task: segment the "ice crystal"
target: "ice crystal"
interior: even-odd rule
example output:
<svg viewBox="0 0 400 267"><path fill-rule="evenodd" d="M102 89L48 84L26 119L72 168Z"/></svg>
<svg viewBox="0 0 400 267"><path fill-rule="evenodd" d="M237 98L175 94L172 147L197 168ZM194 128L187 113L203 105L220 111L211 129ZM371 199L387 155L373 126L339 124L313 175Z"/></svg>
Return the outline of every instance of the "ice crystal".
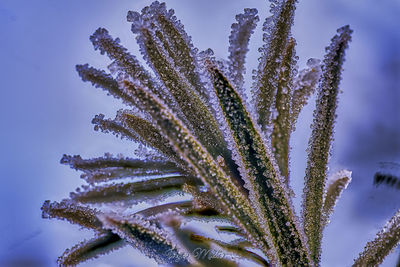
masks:
<svg viewBox="0 0 400 267"><path fill-rule="evenodd" d="M291 32L297 0L270 0L270 15L263 24L264 37L258 69L253 72L252 101L248 104L244 86L245 60L250 37L259 19L256 9L246 9L236 17L229 39L228 61L216 59L211 49L199 52L172 10L167 10L165 3L154 2L139 12L129 11L127 16L140 48L141 54L152 71L148 70L102 27L89 37L95 49L108 56L112 61L108 68L110 73L86 65L77 65L76 70L83 81L88 81L122 101L128 108L119 110L114 119L108 119L102 114L96 115L92 121L96 129L139 143L138 158L129 158L119 155L115 157L107 153L103 157L83 159L79 156L63 156L60 162L82 172L81 177L88 183L70 194L70 198L59 202L44 201L42 218L58 218L95 231L95 237L84 241L65 251L58 261L61 266L76 265L129 244L158 263L179 266L236 266L242 261L251 261L262 266L320 266L322 234L340 196L351 180L351 171L343 170L328 177L327 168L332 145L340 80L345 51L351 38L351 30L348 25L340 28L327 48L324 60L308 59L306 69L298 70L295 40ZM314 91L318 91L308 152L301 221L295 214L289 180L290 138L300 112ZM399 210L355 261L355 266L370 266L379 264L400 241ZM217 235L211 236L193 227L197 223L213 224ZM170 200L176 194L187 198L176 202ZM140 210L137 203L151 204ZM217 249L225 254L209 255Z"/></svg>

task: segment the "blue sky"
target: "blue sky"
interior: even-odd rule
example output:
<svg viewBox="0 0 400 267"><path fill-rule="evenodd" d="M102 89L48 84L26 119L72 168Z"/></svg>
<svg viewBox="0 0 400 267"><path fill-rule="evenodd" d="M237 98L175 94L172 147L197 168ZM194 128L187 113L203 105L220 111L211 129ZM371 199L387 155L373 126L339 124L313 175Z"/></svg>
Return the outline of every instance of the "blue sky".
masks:
<svg viewBox="0 0 400 267"><path fill-rule="evenodd" d="M37 0L0 0L0 53L1 103L2 125L0 133L2 153L0 164L2 185L0 189L0 237L0 266L12 266L23 261L40 266L54 266L58 255L85 237L91 237L89 233L67 223L41 219L40 207L45 199L60 200L80 185L79 174L58 163L63 153L80 154L84 157L100 156L106 152L132 155L134 146L113 136L95 132L90 122L94 115L102 113L111 118L121 106L120 102L80 80L75 70L75 64L87 63L104 69L110 61L93 49L88 37L99 27L106 27L114 37L120 37L122 44L139 57L138 49L125 17L128 10L139 10L152 1L111 1L99 0L73 1ZM324 235L323 266L349 266L365 244L394 212L400 202L400 191L389 188L376 188L372 185L374 173L379 170L379 162L386 161L400 163L400 42L399 1L345 0L320 1L308 0L298 6L294 29L300 68L311 57L321 58L327 45L337 28L350 23L354 31L353 40L347 53L342 82L335 141L330 167L332 172L344 168L353 170L353 181L341 200ZM235 15L247 7L257 7L262 21L268 13L267 1L176 0L167 2L167 6L174 9L198 49L212 48L218 57L226 57L230 27ZM293 139L292 174L295 191L300 197L305 164L305 152L313 106L312 102L302 114ZM120 266L130 266L140 258L131 248L89 263L84 266L110 266L114 261ZM247 74L257 66L258 49L261 45L261 34L259 26L251 40ZM383 266L393 266L397 255L391 255ZM399 174L400 170L390 170Z"/></svg>

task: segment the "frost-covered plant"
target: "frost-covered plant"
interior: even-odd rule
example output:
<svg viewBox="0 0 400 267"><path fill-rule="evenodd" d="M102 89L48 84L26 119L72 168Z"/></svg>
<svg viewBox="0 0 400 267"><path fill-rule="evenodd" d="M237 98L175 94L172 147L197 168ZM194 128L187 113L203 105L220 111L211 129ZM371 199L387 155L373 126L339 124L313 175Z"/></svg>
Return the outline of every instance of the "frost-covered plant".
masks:
<svg viewBox="0 0 400 267"><path fill-rule="evenodd" d="M118 112L115 119L107 119L101 114L92 119L95 128L132 140L148 150L147 157L129 158L107 154L103 157L90 159L64 155L61 162L83 172L82 178L89 184L70 194L70 199L57 202L46 201L42 208L44 217L64 219L95 231L96 236L69 249L59 259L59 265L73 265L129 244L160 264L184 265L195 264L210 266L235 266L239 260L251 260L261 265L304 266L320 266L322 234L340 194L351 181L351 171L343 170L327 178L327 166L332 140L340 78L344 56L352 32L348 26L340 28L327 48L324 60L309 59L306 69L298 71L295 49L296 42L291 33L296 0L271 0L271 16L263 23L264 39L258 69L253 72L252 99L248 104L244 87L245 59L249 39L259 19L255 9L247 9L236 17L229 40L229 57L227 61L216 60L211 50L200 52L193 46L181 23L163 3L155 2L138 13L130 11L127 16L144 58L153 71L149 72L115 39L105 29L99 28L90 38L95 48L111 59L110 74L87 65L78 65L76 69L83 80L102 88L115 97L121 99L129 108ZM318 93L309 143L301 219L296 217L292 202L293 193L289 185L289 141L300 111L314 91ZM398 211L374 240L367 244L364 250L355 261L354 266L371 266L379 264L400 241L400 211ZM230 234L230 239L208 235L192 226L203 222L213 223L217 232ZM205 257L196 253L200 250L206 254L215 249L222 251L231 257ZM131 209L141 202L151 203L150 208L135 210ZM169 196L184 195L186 200L171 202Z"/></svg>

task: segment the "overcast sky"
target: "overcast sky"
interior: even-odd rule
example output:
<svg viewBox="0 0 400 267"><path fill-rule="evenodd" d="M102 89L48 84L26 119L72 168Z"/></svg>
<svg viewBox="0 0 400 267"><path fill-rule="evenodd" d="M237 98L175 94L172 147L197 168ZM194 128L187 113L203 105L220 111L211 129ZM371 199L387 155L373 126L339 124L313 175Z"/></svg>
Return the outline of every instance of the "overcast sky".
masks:
<svg viewBox="0 0 400 267"><path fill-rule="evenodd" d="M65 222L42 220L40 208L45 199L60 200L81 184L78 173L58 163L63 153L80 154L84 157L100 156L107 152L132 156L133 145L109 135L95 132L90 122L94 115L101 113L114 118L115 111L122 107L119 101L81 81L75 70L75 65L85 63L104 69L110 61L93 49L88 37L99 27L104 27L140 58L134 37L126 20L127 10L139 10L152 1L136 0L113 1L99 0L71 1L39 0L0 0L0 76L2 124L0 134L1 146L0 175L2 183L0 190L0 266L29 266L55 266L55 260L63 251L92 234ZM305 0L298 6L293 33L298 42L299 67L304 67L306 60L311 57L321 58L337 28L349 23L354 32L352 42L346 56L339 104L335 143L330 168L332 172L345 168L353 171L353 181L341 199L331 223L324 233L322 266L349 266L364 246L400 205L400 191L392 188L372 186L374 173L380 170L379 162L400 163L400 19L400 2L396 0L386 1L360 0L333 0L329 1ZM173 8L197 47L202 50L212 48L217 56L223 58L227 56L228 37L235 15L247 7L257 7L262 22L268 13L267 1L185 0L167 1L167 7ZM305 164L305 155L313 106L312 102L301 115L298 128L292 140L292 183L297 196L301 196ZM143 266L134 250L127 248L113 254L87 263L82 266ZM257 66L258 48L262 45L260 26L251 40L247 74L251 75L251 70ZM400 252L399 249L385 261L384 266L393 266ZM400 170L395 167L385 170L400 177ZM295 207L300 208L297 197Z"/></svg>

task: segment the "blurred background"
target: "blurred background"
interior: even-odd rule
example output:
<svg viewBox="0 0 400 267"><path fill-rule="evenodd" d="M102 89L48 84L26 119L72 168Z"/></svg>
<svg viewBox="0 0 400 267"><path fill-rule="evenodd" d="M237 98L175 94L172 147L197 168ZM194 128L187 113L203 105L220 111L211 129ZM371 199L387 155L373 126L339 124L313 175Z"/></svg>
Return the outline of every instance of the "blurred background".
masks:
<svg viewBox="0 0 400 267"><path fill-rule="evenodd" d="M88 157L100 156L107 152L132 156L135 146L126 141L94 131L90 121L98 112L112 118L123 104L88 84L81 81L75 70L75 65L85 63L104 69L111 62L93 49L88 37L99 27L104 27L134 54L140 56L126 16L127 10L139 10L152 1L136 0L107 1L103 0L70 1L38 0L0 0L0 76L1 86L0 108L2 119L0 137L2 152L0 163L0 215L0 266L55 266L57 257L66 249L83 239L92 236L90 232L64 222L42 220L40 208L45 199L60 200L81 184L79 173L58 163L63 153ZM322 58L326 47L339 27L349 24L354 31L352 43L346 53L336 129L335 142L330 163L330 173L345 168L353 171L353 181L343 195L324 234L322 266L350 266L359 252L400 206L400 190L383 185L378 187L373 185L374 174L382 169L400 178L400 19L400 0L377 1L367 0L333 0L329 1L309 0L298 4L293 34L296 39L300 69L309 57ZM208 0L204 1L186 0L169 0L166 7L175 9L177 17L182 21L194 44L201 50L212 48L218 57L227 58L228 37L234 17L246 7L257 7L261 20L250 42L250 50L247 60L247 86L253 68L257 67L258 49L261 45L261 25L269 10L267 1L251 0ZM291 141L292 149L291 168L292 185L297 195L294 203L299 212L307 148L314 98L301 114L297 129ZM156 266L154 261L144 259L134 249L126 248L81 266ZM383 266L394 266L400 253L399 247L385 261ZM382 166L383 161L391 164Z"/></svg>

